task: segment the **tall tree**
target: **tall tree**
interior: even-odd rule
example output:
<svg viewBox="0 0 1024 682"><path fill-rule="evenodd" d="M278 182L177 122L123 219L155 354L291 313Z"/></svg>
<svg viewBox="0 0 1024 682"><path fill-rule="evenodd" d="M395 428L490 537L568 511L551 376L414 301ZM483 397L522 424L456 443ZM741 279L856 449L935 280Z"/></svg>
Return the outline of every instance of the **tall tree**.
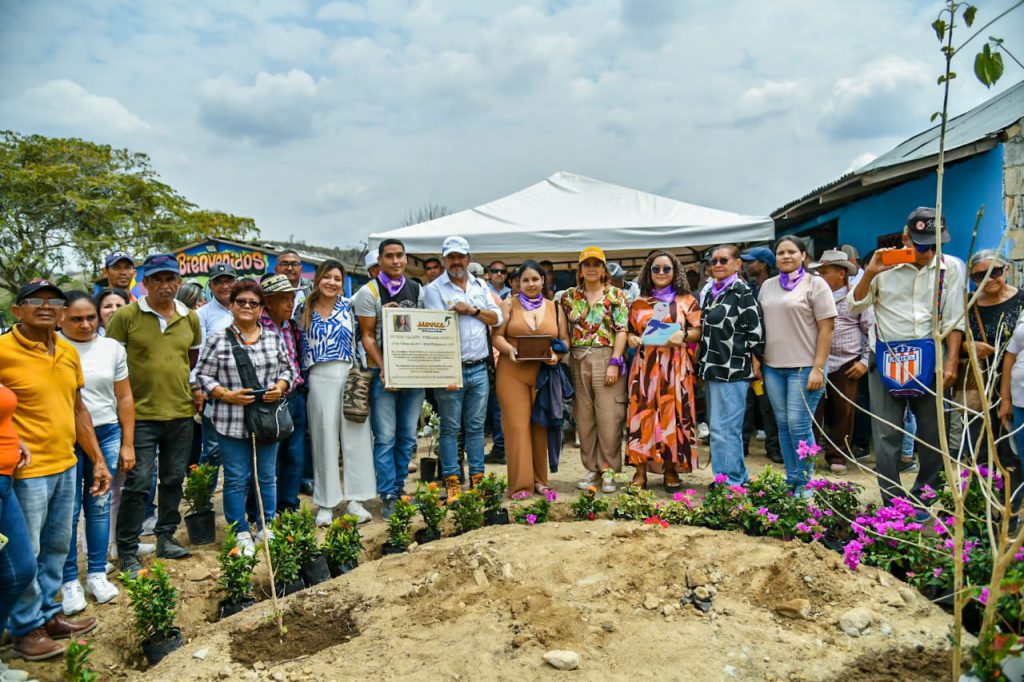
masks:
<svg viewBox="0 0 1024 682"><path fill-rule="evenodd" d="M94 274L98 274L103 253L118 247L137 254L158 250L165 250L210 237L231 237L239 240L259 234L253 219L200 209L168 185L160 181L147 155L75 138L55 138L0 131L0 287L13 292L23 283L34 278L50 278L65 267L69 255Z"/></svg>

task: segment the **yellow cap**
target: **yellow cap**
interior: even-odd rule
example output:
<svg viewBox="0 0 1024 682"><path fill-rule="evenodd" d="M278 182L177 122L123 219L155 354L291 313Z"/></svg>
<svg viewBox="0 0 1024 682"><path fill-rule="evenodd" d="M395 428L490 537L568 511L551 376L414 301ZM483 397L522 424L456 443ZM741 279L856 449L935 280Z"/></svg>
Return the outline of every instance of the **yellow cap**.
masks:
<svg viewBox="0 0 1024 682"><path fill-rule="evenodd" d="M581 263L590 258L595 258L599 260L603 263L606 263L606 257L604 252L600 247L592 246L584 249L580 253L578 262Z"/></svg>

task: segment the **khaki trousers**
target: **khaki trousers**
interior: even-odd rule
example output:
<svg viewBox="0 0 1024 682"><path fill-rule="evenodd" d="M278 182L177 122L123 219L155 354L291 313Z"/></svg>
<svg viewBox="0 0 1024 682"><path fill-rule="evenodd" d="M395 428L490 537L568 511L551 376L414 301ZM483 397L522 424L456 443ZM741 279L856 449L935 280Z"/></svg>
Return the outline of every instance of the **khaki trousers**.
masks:
<svg viewBox="0 0 1024 682"><path fill-rule="evenodd" d="M599 472L609 468L617 472L622 470L622 447L623 425L626 409L626 377L621 377L613 386L605 386L604 382L612 352L611 347L578 347L571 350L571 374L575 393L573 410L583 466L590 472Z"/></svg>

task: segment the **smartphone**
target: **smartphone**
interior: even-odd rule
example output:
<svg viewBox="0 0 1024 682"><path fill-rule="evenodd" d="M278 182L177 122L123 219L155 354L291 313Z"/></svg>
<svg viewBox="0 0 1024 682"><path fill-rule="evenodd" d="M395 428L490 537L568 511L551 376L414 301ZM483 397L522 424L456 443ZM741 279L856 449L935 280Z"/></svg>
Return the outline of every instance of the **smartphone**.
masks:
<svg viewBox="0 0 1024 682"><path fill-rule="evenodd" d="M915 249L911 247L906 247L902 248L896 248L884 250L880 252L880 258L883 265L895 265L907 263L914 263L916 259Z"/></svg>
<svg viewBox="0 0 1024 682"><path fill-rule="evenodd" d="M268 387L263 389L253 390L249 395L253 396L257 401L262 400L265 395L270 389Z"/></svg>

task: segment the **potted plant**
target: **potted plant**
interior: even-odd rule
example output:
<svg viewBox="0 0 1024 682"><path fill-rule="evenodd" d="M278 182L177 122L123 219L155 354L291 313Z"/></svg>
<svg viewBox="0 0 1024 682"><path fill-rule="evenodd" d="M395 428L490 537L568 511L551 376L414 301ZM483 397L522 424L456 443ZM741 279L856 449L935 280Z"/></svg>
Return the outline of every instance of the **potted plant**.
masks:
<svg viewBox="0 0 1024 682"><path fill-rule="evenodd" d="M133 579L126 574L121 574L121 580L126 586L134 612L133 628L136 636L150 665L154 665L183 644L181 630L174 625L178 590L172 586L169 576L160 561L155 561L150 568L140 570L137 577Z"/></svg>
<svg viewBox="0 0 1024 682"><path fill-rule="evenodd" d="M312 510L303 504L298 511L290 512L283 512L282 516L287 516L297 554L300 567L300 574L304 583L308 587L318 584L330 579L330 573L326 558L320 548L317 540L315 519Z"/></svg>
<svg viewBox="0 0 1024 682"><path fill-rule="evenodd" d="M218 556L221 572L218 583L224 594L224 599L218 603L218 616L223 619L257 603L253 594L253 571L258 559L257 555L246 555L238 545L234 523L227 527L224 545Z"/></svg>
<svg viewBox="0 0 1024 682"><path fill-rule="evenodd" d="M94 650L92 642L83 638L70 642L65 652L65 661L66 667L63 679L67 682L95 682L99 679L96 674L89 666L89 658Z"/></svg>
<svg viewBox="0 0 1024 682"><path fill-rule="evenodd" d="M544 497L532 501L528 504L522 505L518 504L514 505L511 511L512 520L517 524L533 525L546 522L549 515L552 503L557 500L557 494L554 490L549 488L545 492Z"/></svg>
<svg viewBox="0 0 1024 682"><path fill-rule="evenodd" d="M184 519L191 545L197 545L209 544L215 541L215 516L211 499L213 493L214 481L217 471L217 467L210 464L204 463L196 465L191 465L184 485L182 496L188 506Z"/></svg>
<svg viewBox="0 0 1024 682"><path fill-rule="evenodd" d="M448 513L448 509L443 503L437 482L431 482L427 484L418 483L413 500L426 526L426 527L415 532L415 539L417 543L422 544L440 539L441 535L441 526Z"/></svg>
<svg viewBox="0 0 1024 682"><path fill-rule="evenodd" d="M480 528L484 525L483 498L478 488L473 488L459 495L459 504L453 509L454 521L458 535Z"/></svg>
<svg viewBox="0 0 1024 682"><path fill-rule="evenodd" d="M484 510L484 525L504 525L509 523L509 515L507 509L502 508L505 493L508 487L507 476L498 476L492 471L480 481L476 487L482 497Z"/></svg>
<svg viewBox="0 0 1024 682"><path fill-rule="evenodd" d="M328 528L322 548L323 553L326 557L331 576L336 577L352 570L358 565L359 556L364 550L356 516L347 514L338 519L334 519L332 523Z"/></svg>
<svg viewBox="0 0 1024 682"><path fill-rule="evenodd" d="M286 515L283 514L274 519L274 532L269 540L271 567L277 596L282 597L302 590L304 586L300 573L299 555L295 543Z"/></svg>
<svg viewBox="0 0 1024 682"><path fill-rule="evenodd" d="M426 483L438 481L440 477L439 465L440 449L440 424L439 417L429 402L424 402L421 414L422 419L425 424L418 434L420 438L430 438L430 443L428 448L429 456L420 458L419 468L421 480Z"/></svg>
<svg viewBox="0 0 1024 682"><path fill-rule="evenodd" d="M596 496L597 490L596 486L591 486L584 490L581 494L571 506L575 520L579 521L590 520L594 520L601 514L606 513L610 505L605 498Z"/></svg>
<svg viewBox="0 0 1024 682"><path fill-rule="evenodd" d="M396 554L405 552L412 539L410 534L412 517L417 509L408 496L402 496L395 504L393 512L387 521L388 529L388 541L384 543L382 550L384 555Z"/></svg>

